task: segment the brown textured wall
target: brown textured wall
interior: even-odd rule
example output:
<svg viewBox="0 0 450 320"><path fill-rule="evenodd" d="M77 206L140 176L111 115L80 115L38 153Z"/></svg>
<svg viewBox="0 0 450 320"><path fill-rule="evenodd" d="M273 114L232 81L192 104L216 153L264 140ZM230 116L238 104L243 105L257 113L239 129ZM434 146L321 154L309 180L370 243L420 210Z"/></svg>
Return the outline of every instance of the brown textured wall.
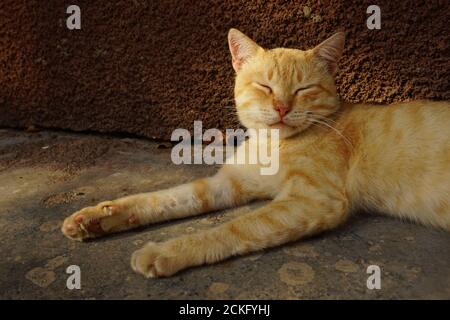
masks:
<svg viewBox="0 0 450 320"><path fill-rule="evenodd" d="M231 110L233 75L226 41L227 29L237 27L266 47L284 46L289 47L308 48L323 40L337 30L346 30L348 39L338 78L339 91L343 98L350 101L390 102L420 98L450 99L450 48L449 33L450 9L448 1L379 1L337 0L333 1L241 0L220 1L206 0L82 0L1 0L0 5L0 126L22 127L34 124L42 127L109 132L124 132L165 139L170 138L171 131L178 127L191 128L194 120L204 120L204 127L227 127L235 125L236 120ZM69 4L78 4L82 11L82 30L69 31L65 25L66 9ZM369 31L366 27L366 7L371 4L378 4L382 11L382 30ZM303 5L311 6L312 14L321 16L321 21L304 17Z"/></svg>

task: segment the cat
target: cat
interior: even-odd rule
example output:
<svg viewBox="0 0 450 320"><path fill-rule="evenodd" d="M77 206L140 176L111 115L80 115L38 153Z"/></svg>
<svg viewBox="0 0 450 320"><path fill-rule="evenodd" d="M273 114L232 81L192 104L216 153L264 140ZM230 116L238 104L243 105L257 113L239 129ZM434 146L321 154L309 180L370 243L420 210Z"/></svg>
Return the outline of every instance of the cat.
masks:
<svg viewBox="0 0 450 320"><path fill-rule="evenodd" d="M355 209L365 208L409 219L450 231L450 102L419 101L382 106L341 102L337 94L334 79L344 47L345 35L340 31L314 48L306 51L282 48L264 49L238 30L232 28L227 35L233 68L236 72L235 87L235 99L238 117L244 127L256 129L278 129L280 167L276 175L261 175L258 164L226 164L213 176L165 190L129 196L82 209L69 217L63 223L62 232L71 239L82 240L147 224L201 214L245 204L253 200L270 199L268 204L228 222L208 230L186 235L159 243L150 242L132 254L131 268L147 277L165 277L189 267L218 262L229 257L283 244L335 228L344 222ZM236 152L242 152L250 140L246 140Z"/></svg>

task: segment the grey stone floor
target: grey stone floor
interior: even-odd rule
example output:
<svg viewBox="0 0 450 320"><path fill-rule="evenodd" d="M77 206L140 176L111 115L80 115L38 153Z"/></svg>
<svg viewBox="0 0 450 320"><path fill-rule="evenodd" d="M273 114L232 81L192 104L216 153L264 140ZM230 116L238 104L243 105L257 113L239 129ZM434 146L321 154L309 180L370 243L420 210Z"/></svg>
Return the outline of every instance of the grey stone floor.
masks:
<svg viewBox="0 0 450 320"><path fill-rule="evenodd" d="M142 139L100 136L59 132L39 132L31 133L1 129L0 137L0 299L108 299L112 298L139 299L326 299L382 299L425 298L450 299L450 234L379 215L361 213L352 218L346 225L337 230L306 240L208 266L191 269L167 279L146 279L132 272L129 263L131 253L149 240L158 241L207 228L250 210L257 204L195 218L160 224L84 243L72 242L60 233L61 222L68 215L80 208L100 201L138 192L151 191L189 181L193 178L212 174L217 168L198 165L175 166L170 159L170 146ZM66 267L77 264L81 269L81 290L69 290L66 286ZM368 265L381 266L381 290L369 290L366 286Z"/></svg>

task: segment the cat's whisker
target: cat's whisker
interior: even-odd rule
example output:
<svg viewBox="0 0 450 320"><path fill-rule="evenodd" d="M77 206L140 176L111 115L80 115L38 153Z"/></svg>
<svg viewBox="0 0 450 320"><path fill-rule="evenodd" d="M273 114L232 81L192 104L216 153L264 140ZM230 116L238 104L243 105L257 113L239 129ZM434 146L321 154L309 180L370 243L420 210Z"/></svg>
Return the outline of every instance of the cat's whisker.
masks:
<svg viewBox="0 0 450 320"><path fill-rule="evenodd" d="M344 141L347 145L352 151L354 148L354 147L348 138L343 135L339 130L325 122L318 119L312 118L309 120L323 125L331 129L339 135Z"/></svg>
<svg viewBox="0 0 450 320"><path fill-rule="evenodd" d="M332 123L336 125L339 125L336 121L328 117L321 115L317 114L313 114L313 117L317 117L322 120L331 122Z"/></svg>

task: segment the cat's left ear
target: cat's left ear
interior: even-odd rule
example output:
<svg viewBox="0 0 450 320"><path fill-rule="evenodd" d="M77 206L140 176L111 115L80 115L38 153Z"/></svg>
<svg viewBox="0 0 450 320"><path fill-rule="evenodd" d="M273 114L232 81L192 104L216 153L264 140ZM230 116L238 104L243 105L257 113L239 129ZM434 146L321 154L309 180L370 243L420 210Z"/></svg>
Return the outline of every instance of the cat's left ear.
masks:
<svg viewBox="0 0 450 320"><path fill-rule="evenodd" d="M254 41L238 30L233 28L229 30L228 37L228 41L229 47L232 57L232 64L235 71L238 72L246 61L253 57L260 48Z"/></svg>
<svg viewBox="0 0 450 320"><path fill-rule="evenodd" d="M317 57L326 63L327 68L329 72L333 75L335 74L337 70L338 62L343 52L344 48L345 38L345 34L342 32L338 32L314 48L313 51Z"/></svg>

